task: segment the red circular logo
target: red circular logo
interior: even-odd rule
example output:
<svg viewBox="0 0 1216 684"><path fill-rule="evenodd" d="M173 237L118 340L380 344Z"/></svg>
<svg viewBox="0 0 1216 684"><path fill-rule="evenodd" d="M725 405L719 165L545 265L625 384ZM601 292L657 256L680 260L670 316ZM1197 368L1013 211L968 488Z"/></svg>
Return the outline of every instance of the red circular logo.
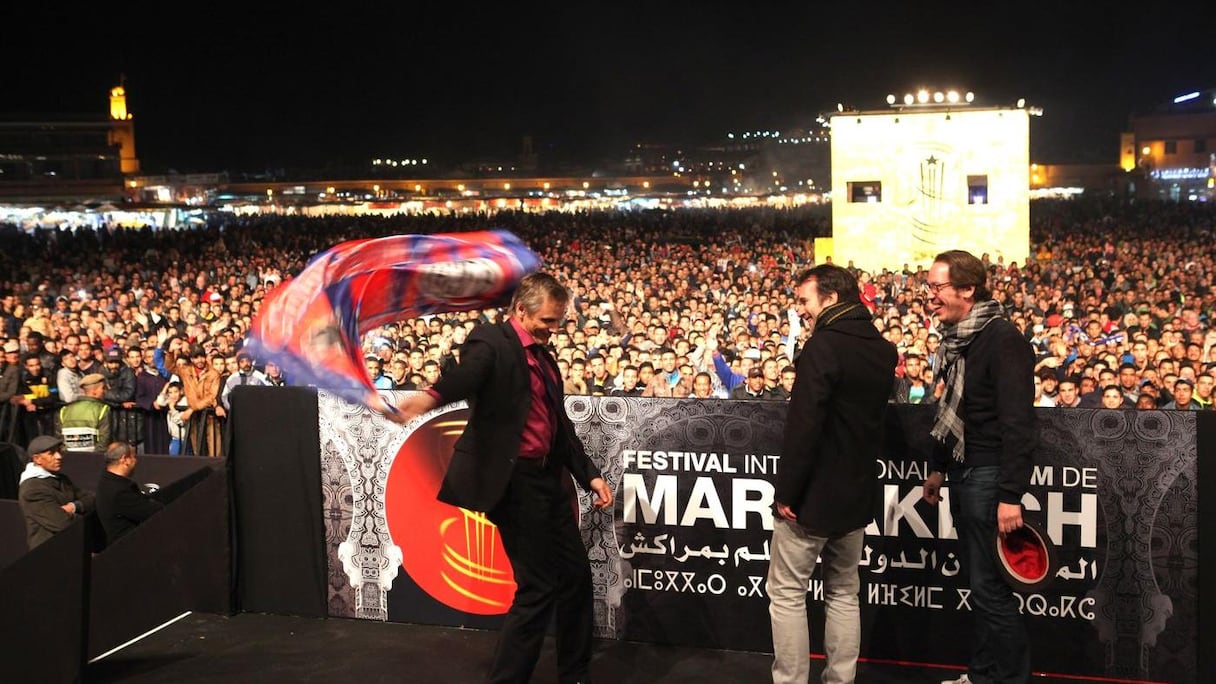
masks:
<svg viewBox="0 0 1216 684"><path fill-rule="evenodd" d="M402 567L414 582L433 598L454 610L481 615L505 614L510 606L516 588L512 571L496 527L481 513L448 505L435 499L455 445L466 424L469 409L459 408L434 415L412 432L401 447L389 471L385 494L385 515L390 535L403 554Z"/></svg>

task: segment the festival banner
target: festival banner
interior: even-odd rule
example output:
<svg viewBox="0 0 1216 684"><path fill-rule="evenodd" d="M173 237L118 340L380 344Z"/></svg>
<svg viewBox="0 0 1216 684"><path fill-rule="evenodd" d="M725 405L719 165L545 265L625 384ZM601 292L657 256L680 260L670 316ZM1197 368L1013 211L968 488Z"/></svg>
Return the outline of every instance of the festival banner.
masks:
<svg viewBox="0 0 1216 684"><path fill-rule="evenodd" d="M766 585L774 482L778 471L786 403L767 401L684 400L570 396L565 403L577 431L618 497L614 512L595 512L586 493L579 498L580 522L594 577L597 635L603 638L771 653ZM1194 681L1198 627L1198 579L1195 415L1186 412L1037 409L1041 439L1024 506L1025 516L1046 531L1057 552L1058 571L1045 588L1016 594L1031 635L1034 671L1126 681ZM514 590L509 565L488 522L476 514L436 502L434 495L468 411L463 405L442 407L402 428L321 391L321 433L331 571L330 613L336 616L491 628L497 626ZM972 608L948 501L930 507L919 498L931 447L932 407L891 406L879 463L879 496L861 561L862 657L934 664L964 665L969 655ZM808 588L813 651L822 653L823 585L817 569Z"/></svg>

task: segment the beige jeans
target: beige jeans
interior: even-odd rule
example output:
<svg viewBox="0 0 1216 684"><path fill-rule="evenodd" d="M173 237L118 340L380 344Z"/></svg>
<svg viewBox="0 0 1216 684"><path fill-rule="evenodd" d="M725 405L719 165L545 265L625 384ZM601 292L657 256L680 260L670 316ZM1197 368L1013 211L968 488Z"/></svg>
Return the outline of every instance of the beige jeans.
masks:
<svg viewBox="0 0 1216 684"><path fill-rule="evenodd" d="M774 684L807 684L810 676L810 636L806 606L809 583L818 558L822 557L825 610L824 636L826 664L822 679L825 684L852 683L855 679L860 645L859 576L858 568L864 544L864 528L833 538L815 537L795 523L777 517L774 521L767 586L774 651L772 674Z"/></svg>

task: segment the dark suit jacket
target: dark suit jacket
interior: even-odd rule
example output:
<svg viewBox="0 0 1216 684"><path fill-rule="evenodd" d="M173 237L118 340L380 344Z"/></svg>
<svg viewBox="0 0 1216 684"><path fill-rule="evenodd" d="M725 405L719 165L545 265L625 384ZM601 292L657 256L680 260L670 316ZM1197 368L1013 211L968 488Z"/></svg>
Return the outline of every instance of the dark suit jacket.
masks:
<svg viewBox="0 0 1216 684"><path fill-rule="evenodd" d="M875 517L874 498L877 487L877 461L882 455L884 416L894 381L897 356L896 348L879 334L865 313L815 331L798 358L796 377L786 421L783 450L778 466L775 500L792 508L801 525L817 536L837 536L865 526Z"/></svg>
<svg viewBox="0 0 1216 684"><path fill-rule="evenodd" d="M135 481L103 469L100 476L95 500L98 517L106 533L107 544L112 544L119 538L163 508L163 504L150 496L143 493Z"/></svg>
<svg viewBox="0 0 1216 684"><path fill-rule="evenodd" d="M523 346L510 321L496 324L476 326L462 346L460 363L442 376L433 389L447 402L467 400L471 413L467 426L455 445L453 455L437 498L446 503L472 510L490 512L503 496L516 462L531 397L528 366ZM584 490L589 490L591 480L602 476L575 433L561 401L556 406L558 421L553 447L549 456L567 469ZM561 377L551 354L544 354L546 361L555 377Z"/></svg>

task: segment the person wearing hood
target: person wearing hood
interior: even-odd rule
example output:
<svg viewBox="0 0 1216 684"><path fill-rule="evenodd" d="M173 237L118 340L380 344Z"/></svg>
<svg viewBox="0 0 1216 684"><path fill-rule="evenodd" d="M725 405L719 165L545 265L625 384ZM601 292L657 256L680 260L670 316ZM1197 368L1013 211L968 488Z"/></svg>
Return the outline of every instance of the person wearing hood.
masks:
<svg viewBox="0 0 1216 684"><path fill-rule="evenodd" d="M61 440L56 437L45 435L33 438L28 447L30 460L20 478L18 501L26 522L28 547L32 549L66 528L79 517L92 512L94 505L94 493L79 489L61 469L63 457Z"/></svg>
<svg viewBox="0 0 1216 684"><path fill-rule="evenodd" d="M773 683L806 684L810 675L810 645L806 603L810 576L822 557L826 621L823 636L827 656L823 682L854 682L860 646L859 565L864 545L864 529L873 519L878 488L876 461L882 457L884 417L894 385L898 354L894 345L880 335L863 300L857 279L847 269L824 263L798 274L794 305L812 326L812 333L798 357L774 494L775 509L767 583L774 650Z"/></svg>

